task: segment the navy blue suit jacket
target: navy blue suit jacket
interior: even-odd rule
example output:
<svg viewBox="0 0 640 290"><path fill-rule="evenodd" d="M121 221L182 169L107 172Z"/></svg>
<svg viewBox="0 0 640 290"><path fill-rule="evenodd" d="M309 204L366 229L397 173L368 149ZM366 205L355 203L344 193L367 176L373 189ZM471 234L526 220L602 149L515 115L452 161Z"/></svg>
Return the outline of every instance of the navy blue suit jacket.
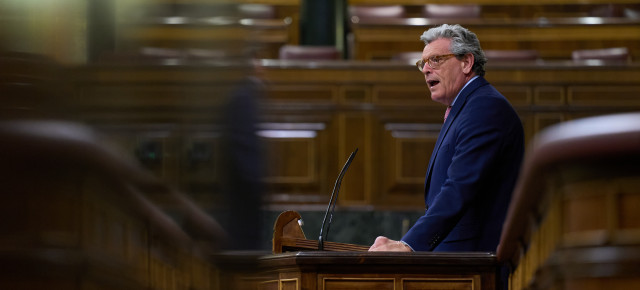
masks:
<svg viewBox="0 0 640 290"><path fill-rule="evenodd" d="M441 130L427 169L425 185L425 197L426 211L424 216L420 217L402 239L416 251L475 251L492 252L496 250L507 209L519 171L524 151L524 140L521 120L508 101L481 76L467 85L459 95L448 117Z"/></svg>

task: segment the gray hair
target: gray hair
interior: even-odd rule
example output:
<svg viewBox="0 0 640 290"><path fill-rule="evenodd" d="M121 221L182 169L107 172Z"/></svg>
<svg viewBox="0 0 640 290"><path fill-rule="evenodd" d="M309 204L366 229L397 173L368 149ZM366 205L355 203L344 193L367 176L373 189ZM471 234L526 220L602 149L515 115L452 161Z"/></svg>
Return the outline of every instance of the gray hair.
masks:
<svg viewBox="0 0 640 290"><path fill-rule="evenodd" d="M477 75L482 76L486 75L484 67L487 61L487 59L476 35L467 29L457 24L453 25L443 24L442 25L431 28L423 33L419 38L427 45L431 42L441 38L450 39L451 43L449 49L458 58L469 53L473 55L475 60L472 69Z"/></svg>

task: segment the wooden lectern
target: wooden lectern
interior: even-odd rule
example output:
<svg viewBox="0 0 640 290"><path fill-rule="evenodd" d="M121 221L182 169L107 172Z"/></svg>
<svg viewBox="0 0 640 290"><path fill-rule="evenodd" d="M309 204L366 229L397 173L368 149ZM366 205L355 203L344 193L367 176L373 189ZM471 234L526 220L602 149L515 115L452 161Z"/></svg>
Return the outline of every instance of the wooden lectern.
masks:
<svg viewBox="0 0 640 290"><path fill-rule="evenodd" d="M301 215L294 211L284 211L278 218L274 226L273 247L273 255L260 257L261 279L256 289L316 289L320 290L345 289L472 289L493 290L497 288L496 279L499 265L494 254L484 253L384 252L368 252L368 246L329 242L324 242L324 251L318 251L318 241L306 239L299 223Z"/></svg>

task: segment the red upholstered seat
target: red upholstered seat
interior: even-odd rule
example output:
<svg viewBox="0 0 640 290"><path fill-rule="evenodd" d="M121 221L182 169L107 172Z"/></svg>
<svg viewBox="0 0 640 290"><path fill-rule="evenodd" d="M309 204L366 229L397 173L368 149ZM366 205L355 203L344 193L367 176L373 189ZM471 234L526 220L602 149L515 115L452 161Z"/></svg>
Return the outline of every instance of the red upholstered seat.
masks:
<svg viewBox="0 0 640 290"><path fill-rule="evenodd" d="M401 5L379 5L375 6L348 6L349 19L351 23L359 23L361 19L383 19L404 18L406 15L405 7ZM356 45L354 36L352 32L348 32L347 37L347 50L349 53L349 58L352 60Z"/></svg>
<svg viewBox="0 0 640 290"><path fill-rule="evenodd" d="M475 18L480 17L481 13L481 7L478 5L470 5L436 4L428 4L424 5L422 13L424 17L429 18Z"/></svg>
<svg viewBox="0 0 640 290"><path fill-rule="evenodd" d="M628 48L624 47L615 47L617 48L594 49L576 50L572 52L572 60L610 60L625 61L630 60L630 56Z"/></svg>
<svg viewBox="0 0 640 290"><path fill-rule="evenodd" d="M317 60L335 60L340 59L340 51L336 47L332 46L314 46L292 45L285 45L280 48L279 53L279 59L298 60L296 59Z"/></svg>
<svg viewBox="0 0 640 290"><path fill-rule="evenodd" d="M636 5L614 4L604 4L602 5L598 5L589 11L589 16L596 17L620 17L637 18L640 10L640 5L634 4Z"/></svg>
<svg viewBox="0 0 640 290"><path fill-rule="evenodd" d="M276 9L273 5L259 4L242 4L238 6L239 16L244 18L259 19L271 19L276 17Z"/></svg>
<svg viewBox="0 0 640 290"><path fill-rule="evenodd" d="M485 50L485 55L489 62L496 61L531 61L539 59L539 55L538 51L534 50Z"/></svg>
<svg viewBox="0 0 640 290"><path fill-rule="evenodd" d="M391 60L394 61L399 61L411 63L413 64L422 58L422 52L420 51L413 51L411 52L403 52L392 55Z"/></svg>
<svg viewBox="0 0 640 290"><path fill-rule="evenodd" d="M360 18L400 18L405 16L405 8L400 5L387 5L383 6L349 6L349 14L351 18L355 17Z"/></svg>

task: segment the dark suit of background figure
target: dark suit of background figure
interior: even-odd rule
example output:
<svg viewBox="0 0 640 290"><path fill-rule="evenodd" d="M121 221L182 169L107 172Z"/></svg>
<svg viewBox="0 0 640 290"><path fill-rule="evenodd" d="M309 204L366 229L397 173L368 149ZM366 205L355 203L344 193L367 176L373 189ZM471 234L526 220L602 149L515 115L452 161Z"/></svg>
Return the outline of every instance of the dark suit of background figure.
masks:
<svg viewBox="0 0 640 290"><path fill-rule="evenodd" d="M524 150L523 131L520 119L507 100L481 76L472 81L462 90L454 104L442 128L428 166L425 184L425 196L426 212L406 234L402 239L416 251L483 251L492 252L496 250L507 209L518 174Z"/></svg>
<svg viewBox="0 0 640 290"><path fill-rule="evenodd" d="M262 83L259 79L252 77L247 77L240 82L231 94L223 113L222 134L222 142L220 175L225 199L225 203L222 207L221 221L231 240L227 248L231 250L254 250L263 248L261 236L262 232L262 224L261 207L264 189L262 179L264 171L264 164L262 144L257 133L260 113L259 105L264 92Z"/></svg>

